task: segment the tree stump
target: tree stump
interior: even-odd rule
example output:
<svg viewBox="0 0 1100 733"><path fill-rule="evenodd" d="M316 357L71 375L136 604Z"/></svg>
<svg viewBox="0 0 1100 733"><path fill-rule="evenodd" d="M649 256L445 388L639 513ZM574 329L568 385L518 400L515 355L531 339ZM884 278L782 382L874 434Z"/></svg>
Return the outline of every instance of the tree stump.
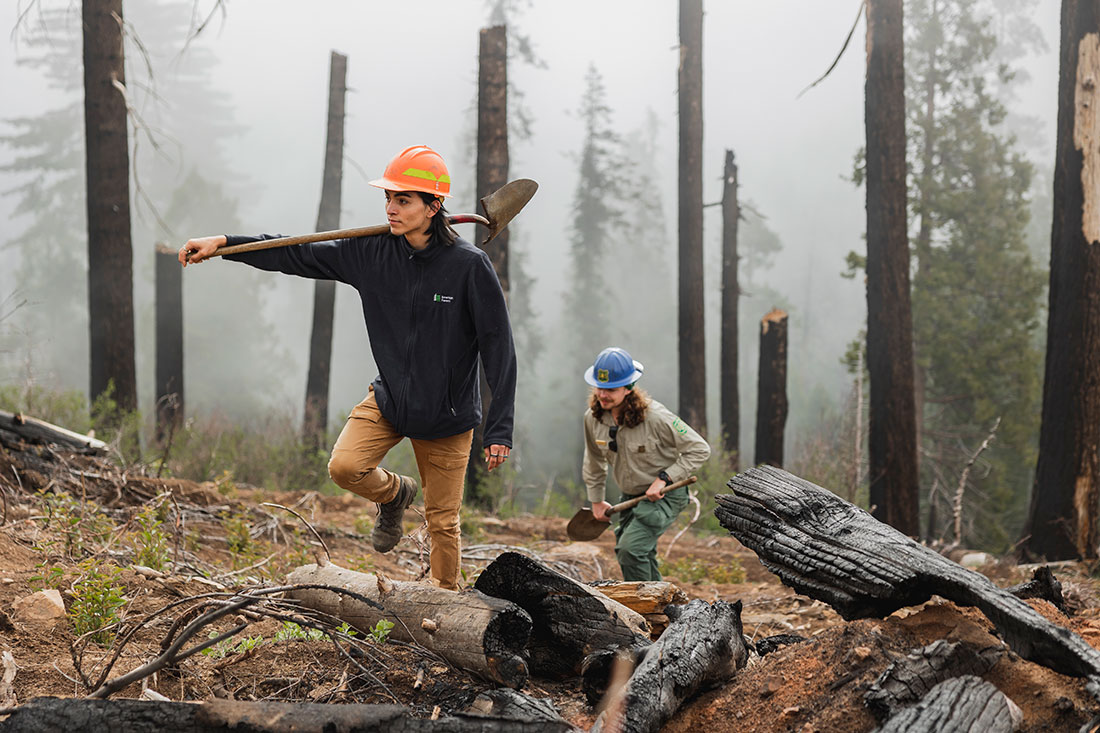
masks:
<svg viewBox="0 0 1100 733"><path fill-rule="evenodd" d="M416 643L435 652L456 666L508 687L519 688L527 681L528 673L524 652L531 630L531 617L516 604L472 590L457 592L422 583L394 581L329 565L321 567L312 564L296 568L287 578L288 584L315 584L339 587L359 594L381 605L383 611L348 596L321 589L299 589L287 594L306 607L339 618L364 633L369 633L379 620L386 619L395 623L389 634L392 638Z"/></svg>
<svg viewBox="0 0 1100 733"><path fill-rule="evenodd" d="M601 649L616 649L650 641L648 623L637 613L597 591L550 569L532 559L514 552L504 552L482 572L475 583L475 588L485 594L513 602L529 613L533 623L530 641L527 646L530 656L529 662L532 673L551 678L561 679L581 674L582 662L588 654Z"/></svg>
<svg viewBox="0 0 1100 733"><path fill-rule="evenodd" d="M761 465L733 477L727 484L734 494L717 496L715 514L724 528L758 555L764 565L798 592L828 603L845 619L883 617L904 606L919 605L936 594L964 606L976 606L994 623L1003 639L1021 656L1068 676L1100 676L1100 653L1074 632L1051 623L1022 600L993 584L987 577L967 569L916 542L829 491L780 469Z"/></svg>

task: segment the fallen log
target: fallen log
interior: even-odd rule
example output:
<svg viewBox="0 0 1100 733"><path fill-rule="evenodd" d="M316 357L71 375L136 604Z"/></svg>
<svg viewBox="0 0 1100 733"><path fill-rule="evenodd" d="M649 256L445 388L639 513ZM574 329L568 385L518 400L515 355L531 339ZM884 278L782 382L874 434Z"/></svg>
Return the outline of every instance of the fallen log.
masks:
<svg viewBox="0 0 1100 733"><path fill-rule="evenodd" d="M881 723L895 715L902 709L916 703L940 683L953 678L967 675L980 677L993 667L1006 651L1003 647L997 646L980 649L962 642L951 642L941 639L911 652L903 659L893 662L880 676L864 696L867 706Z"/></svg>
<svg viewBox="0 0 1100 733"><path fill-rule="evenodd" d="M780 469L761 465L733 477L727 484L734 494L717 496L715 514L724 528L757 554L763 564L795 591L830 604L845 620L885 616L902 607L918 605L936 594L964 606L976 606L994 623L1005 642L1021 656L1063 674L1082 677L1100 675L1100 653L1074 632L1050 622L1023 601L995 585L987 577L967 569L916 542L829 491Z"/></svg>
<svg viewBox="0 0 1100 733"><path fill-rule="evenodd" d="M34 442L59 445L72 450L92 454L106 453L109 445L91 436L81 434L39 419L19 413L12 413L0 409L0 429L13 433L21 438Z"/></svg>
<svg viewBox="0 0 1100 733"><path fill-rule="evenodd" d="M499 688L480 693L466 712L472 715L480 715L526 721L540 721L561 723L571 727L562 717L553 702L548 699L539 699L509 688Z"/></svg>
<svg viewBox="0 0 1100 733"><path fill-rule="evenodd" d="M1010 733L1017 730L1023 719L1023 714L1019 707L993 685L975 676L967 675L942 682L937 685L914 706L904 709L875 731L875 733Z"/></svg>
<svg viewBox="0 0 1100 733"><path fill-rule="evenodd" d="M1005 589L1009 593L1021 599L1040 598L1048 601L1063 613L1068 613L1062 593L1062 585L1055 577L1049 566L1044 566L1034 569L1031 580Z"/></svg>
<svg viewBox="0 0 1100 733"><path fill-rule="evenodd" d="M532 559L514 552L504 552L480 574L475 584L476 589L487 595L514 602L528 613L534 624L527 647L531 672L541 676L560 679L581 674L581 666L586 656L597 650L634 646L639 643L648 643L650 631L648 624L642 616L599 592L546 567Z"/></svg>
<svg viewBox="0 0 1100 733"><path fill-rule="evenodd" d="M610 690L607 706L590 732L615 731L622 733L655 733L667 722L686 700L698 692L729 680L747 662L748 652L742 634L741 601L731 604L718 600L711 604L697 599L682 607L662 636L647 649L642 659L622 690Z"/></svg>
<svg viewBox="0 0 1100 733"><path fill-rule="evenodd" d="M666 581L623 581L605 580L589 583L589 585L605 595L642 615L650 625L652 639L657 639L668 625L669 621L664 608L669 605L685 605L689 599L685 592L677 586Z"/></svg>
<svg viewBox="0 0 1100 733"><path fill-rule="evenodd" d="M339 618L367 635L382 618L395 623L389 634L391 638L418 644L437 653L456 666L507 687L520 688L529 676L524 652L531 632L531 617L516 604L472 590L457 592L422 583L394 581L379 576L351 571L331 564L321 567L312 564L297 568L288 575L289 584L316 584L340 587L357 593L381 605L382 611L354 598L320 589L299 589L288 594L306 607Z"/></svg>
<svg viewBox="0 0 1100 733"><path fill-rule="evenodd" d="M55 733L59 731L124 731L128 733L284 733L291 731L354 731L364 733L575 733L578 729L563 721L490 717L460 713L434 720L415 717L411 709L398 705L343 704L339 705L218 700L196 703L39 697L17 708L4 710L10 716L0 724L0 733Z"/></svg>

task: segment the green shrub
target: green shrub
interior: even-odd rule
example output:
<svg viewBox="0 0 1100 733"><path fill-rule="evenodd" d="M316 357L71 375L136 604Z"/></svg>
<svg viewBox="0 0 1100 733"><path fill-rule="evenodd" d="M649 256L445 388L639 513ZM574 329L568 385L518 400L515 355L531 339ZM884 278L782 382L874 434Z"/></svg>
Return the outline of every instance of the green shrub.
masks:
<svg viewBox="0 0 1100 733"><path fill-rule="evenodd" d="M135 518L138 529L132 536L132 541L135 551L135 563L163 572L168 562L168 536L158 515L156 507L145 507Z"/></svg>
<svg viewBox="0 0 1100 733"><path fill-rule="evenodd" d="M662 575L674 576L681 581L696 584L706 581L711 583L732 584L745 582L745 572L736 558L731 558L727 564L717 566L699 558L688 556L674 560L662 559L659 563L659 569Z"/></svg>
<svg viewBox="0 0 1100 733"><path fill-rule="evenodd" d="M120 572L117 568L105 569L99 567L94 559L90 558L80 564L84 576L73 585L72 598L68 613L75 634L79 636L92 632L96 632L89 638L96 643L107 647L115 638L115 630L105 628L120 621L119 610L125 605L126 601L123 596L123 589L116 581Z"/></svg>

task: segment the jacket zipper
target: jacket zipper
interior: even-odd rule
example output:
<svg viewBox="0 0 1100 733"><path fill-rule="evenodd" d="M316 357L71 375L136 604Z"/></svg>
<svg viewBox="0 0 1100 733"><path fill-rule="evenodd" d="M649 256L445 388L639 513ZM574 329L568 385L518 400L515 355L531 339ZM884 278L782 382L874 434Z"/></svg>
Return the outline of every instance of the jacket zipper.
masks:
<svg viewBox="0 0 1100 733"><path fill-rule="evenodd" d="M406 340L406 353L404 363L404 371L398 403L402 412L402 429L407 422L408 416L408 408L406 398L410 377L412 349L415 338L416 320L415 308L417 303L423 275L423 268L420 262L416 261L411 254L408 258L413 261L417 269L417 275L415 280L410 308L410 320L409 329Z"/></svg>

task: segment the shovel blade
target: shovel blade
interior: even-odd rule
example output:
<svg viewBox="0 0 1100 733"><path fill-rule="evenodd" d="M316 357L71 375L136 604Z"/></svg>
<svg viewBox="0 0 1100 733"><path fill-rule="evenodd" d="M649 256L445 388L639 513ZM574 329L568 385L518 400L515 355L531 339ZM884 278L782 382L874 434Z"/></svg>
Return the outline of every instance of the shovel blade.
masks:
<svg viewBox="0 0 1100 733"><path fill-rule="evenodd" d="M487 236L482 244L486 244L504 230L512 219L522 210L538 189L538 184L530 179L517 179L506 184L492 193L480 199L481 206L489 223Z"/></svg>
<svg viewBox="0 0 1100 733"><path fill-rule="evenodd" d="M570 539L576 541L589 541L597 538L610 526L610 522L597 520L589 508L583 508L577 512L567 525L567 534Z"/></svg>

